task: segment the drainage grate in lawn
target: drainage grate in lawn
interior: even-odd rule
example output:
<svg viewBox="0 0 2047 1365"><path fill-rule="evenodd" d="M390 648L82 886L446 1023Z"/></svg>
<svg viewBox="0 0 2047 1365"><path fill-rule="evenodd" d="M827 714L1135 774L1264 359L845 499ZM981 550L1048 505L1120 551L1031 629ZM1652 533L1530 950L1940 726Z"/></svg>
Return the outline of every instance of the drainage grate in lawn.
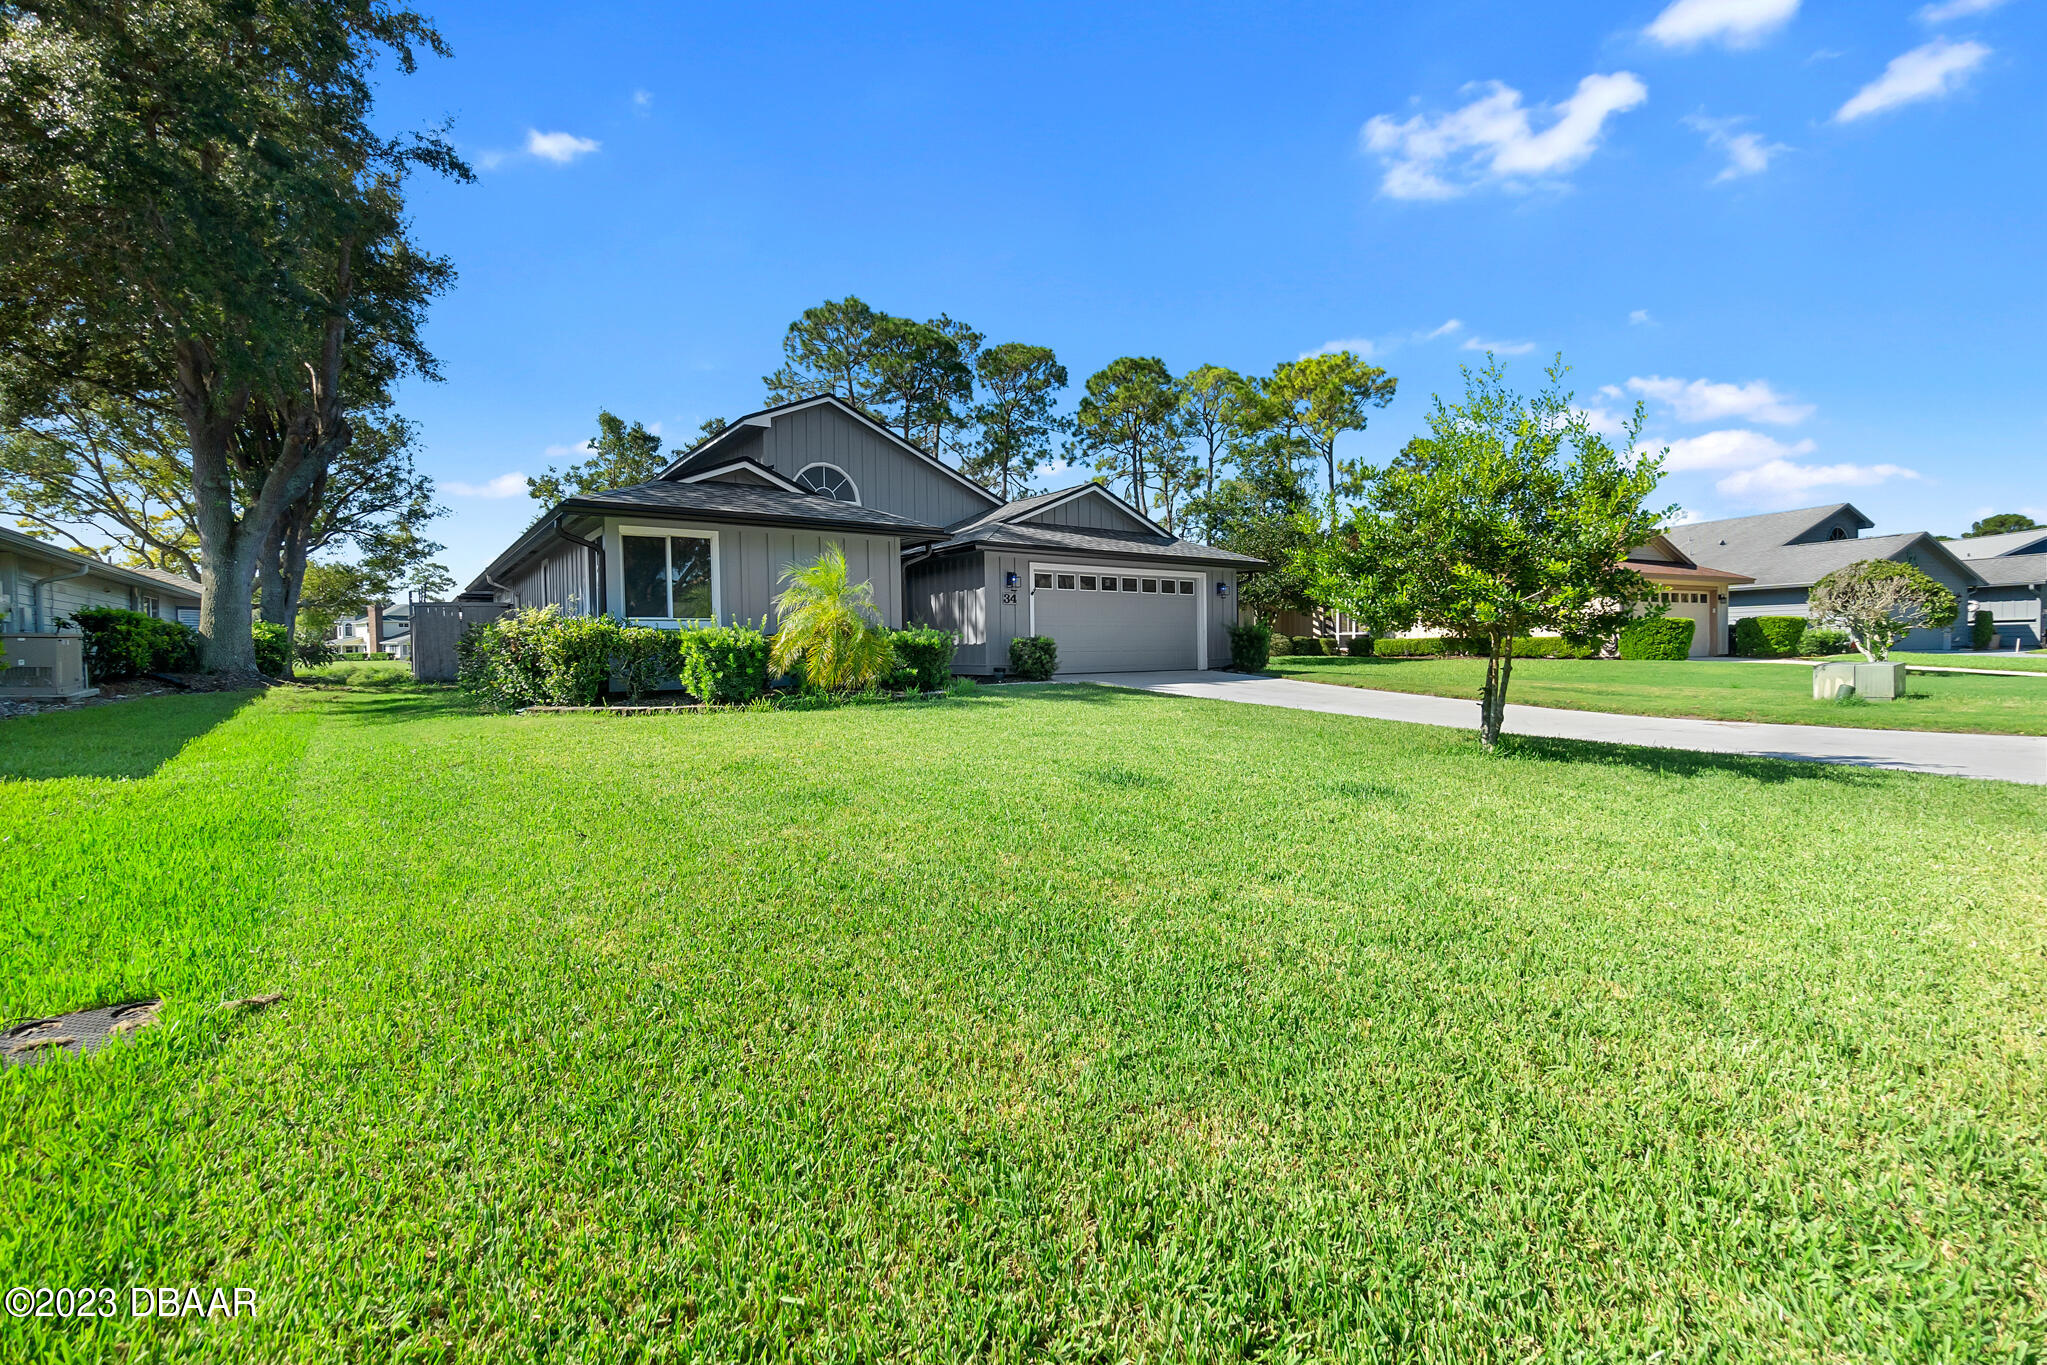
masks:
<svg viewBox="0 0 2047 1365"><path fill-rule="evenodd" d="M156 1024L161 1000L145 999L47 1018L21 1022L0 1033L0 1061L7 1065L34 1065L52 1053L64 1051L82 1055L99 1051L110 1039Z"/></svg>

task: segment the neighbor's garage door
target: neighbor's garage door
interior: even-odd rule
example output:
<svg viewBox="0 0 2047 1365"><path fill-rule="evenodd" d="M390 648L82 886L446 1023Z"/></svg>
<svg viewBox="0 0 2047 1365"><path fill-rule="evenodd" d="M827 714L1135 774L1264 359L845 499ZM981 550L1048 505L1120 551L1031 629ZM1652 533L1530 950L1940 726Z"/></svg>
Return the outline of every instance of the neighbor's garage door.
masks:
<svg viewBox="0 0 2047 1365"><path fill-rule="evenodd" d="M1032 568L1035 632L1057 642L1059 672L1108 672L1193 669L1197 667L1201 578L1146 571Z"/></svg>

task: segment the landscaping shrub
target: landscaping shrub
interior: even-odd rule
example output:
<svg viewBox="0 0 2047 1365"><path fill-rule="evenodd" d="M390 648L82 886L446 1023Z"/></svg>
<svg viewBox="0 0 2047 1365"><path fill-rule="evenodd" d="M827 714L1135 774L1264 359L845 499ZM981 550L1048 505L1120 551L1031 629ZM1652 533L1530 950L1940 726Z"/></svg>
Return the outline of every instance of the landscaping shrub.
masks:
<svg viewBox="0 0 2047 1365"><path fill-rule="evenodd" d="M145 673L189 671L198 665L198 633L181 624L118 608L90 607L77 611L70 619L82 632L84 660L90 681L97 683L130 679Z"/></svg>
<svg viewBox="0 0 2047 1365"><path fill-rule="evenodd" d="M1274 657L1290 657L1293 653L1293 646L1292 637L1282 633L1270 633L1267 653L1268 659Z"/></svg>
<svg viewBox="0 0 2047 1365"><path fill-rule="evenodd" d="M1330 656L1336 653L1335 642L1326 637L1304 635L1292 637L1293 654L1301 656Z"/></svg>
<svg viewBox="0 0 2047 1365"><path fill-rule="evenodd" d="M1783 616L1746 617L1737 623L1735 634L1736 652L1741 655L1766 658L1793 657L1799 654L1802 638L1809 624L1804 618Z"/></svg>
<svg viewBox="0 0 2047 1365"><path fill-rule="evenodd" d="M1633 660L1681 660L1689 657L1697 623L1689 617L1665 617L1637 621L1622 630L1619 637L1618 650L1621 658Z"/></svg>
<svg viewBox="0 0 2047 1365"><path fill-rule="evenodd" d="M1370 657L1374 651L1374 640L1368 633L1350 636L1344 643L1344 653L1350 657Z"/></svg>
<svg viewBox="0 0 2047 1365"><path fill-rule="evenodd" d="M1580 642L1559 636L1539 636L1535 637L1517 637L1513 642L1512 652L1516 658L1546 658L1587 659L1600 657L1601 649L1597 642Z"/></svg>
<svg viewBox="0 0 2047 1365"><path fill-rule="evenodd" d="M1446 639L1442 637L1391 637L1374 640L1372 647L1373 654L1380 657L1415 657L1445 654Z"/></svg>
<svg viewBox="0 0 2047 1365"><path fill-rule="evenodd" d="M701 629L684 633L679 641L680 679L685 689L701 701L716 704L743 703L764 695L768 691L771 641L758 627L747 625Z"/></svg>
<svg viewBox="0 0 2047 1365"><path fill-rule="evenodd" d="M1014 637L1010 646L1010 672L1017 678L1028 681L1044 681L1050 679L1057 668L1057 643L1049 637L1039 636Z"/></svg>
<svg viewBox="0 0 2047 1365"><path fill-rule="evenodd" d="M259 672L270 677L283 677L288 670L292 644L291 634L287 627L278 623L258 620L252 623L252 635L256 666Z"/></svg>
<svg viewBox="0 0 2047 1365"><path fill-rule="evenodd" d="M890 634L890 643L900 667L909 672L910 678L906 686L925 692L942 691L951 675L953 658L957 647L957 637L952 631L928 627L918 627L896 631Z"/></svg>
<svg viewBox="0 0 2047 1365"><path fill-rule="evenodd" d="M494 704L515 708L536 705L592 705L602 693L610 677L620 629L606 618L564 617L555 605L506 614L496 622L469 627L458 645L458 683L466 690Z"/></svg>
<svg viewBox="0 0 2047 1365"><path fill-rule="evenodd" d="M1986 650L1992 648L1997 634L1993 614L1990 610L1979 610L1974 613L1972 624L1972 638L1973 648L1977 650Z"/></svg>
<svg viewBox="0 0 2047 1365"><path fill-rule="evenodd" d="M368 653L364 656L367 661L391 661L394 657L389 651L373 651Z"/></svg>
<svg viewBox="0 0 2047 1365"><path fill-rule="evenodd" d="M633 700L679 678L682 633L653 627L625 625L618 627L612 655L613 673Z"/></svg>
<svg viewBox="0 0 2047 1365"><path fill-rule="evenodd" d="M328 632L302 623L294 629L293 642L293 657L296 665L315 668L323 666L333 661L337 653Z"/></svg>
<svg viewBox="0 0 2047 1365"><path fill-rule="evenodd" d="M1240 623L1227 626L1232 667L1240 671L1255 672L1263 670L1269 661L1270 651L1274 638L1269 626L1259 623Z"/></svg>
<svg viewBox="0 0 2047 1365"><path fill-rule="evenodd" d="M1829 655L1847 652L1852 648L1852 639L1845 630L1833 627L1819 626L1808 626L1801 639L1801 651L1808 655Z"/></svg>

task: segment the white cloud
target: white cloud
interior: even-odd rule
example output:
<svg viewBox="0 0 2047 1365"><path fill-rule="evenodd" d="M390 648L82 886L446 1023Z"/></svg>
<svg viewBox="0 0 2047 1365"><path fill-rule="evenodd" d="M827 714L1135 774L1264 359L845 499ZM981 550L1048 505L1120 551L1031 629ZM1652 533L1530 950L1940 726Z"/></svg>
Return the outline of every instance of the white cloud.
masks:
<svg viewBox="0 0 2047 1365"><path fill-rule="evenodd" d="M1836 111L1834 122L1846 123L1913 102L1940 97L1959 89L1969 75L1991 55L1992 49L1974 41L1955 43L1941 37L1891 60L1881 76L1867 84Z"/></svg>
<svg viewBox="0 0 2047 1365"><path fill-rule="evenodd" d="M1766 171L1774 154L1790 149L1786 145L1767 142L1761 134L1751 131L1736 131L1744 120L1737 118L1711 118L1701 115L1690 115L1684 120L1688 125L1704 134L1709 146L1726 153L1728 162L1711 183L1717 184Z"/></svg>
<svg viewBox="0 0 2047 1365"><path fill-rule="evenodd" d="M636 109L644 111L652 107L654 97L652 93L644 89L637 89L632 96L632 101Z"/></svg>
<svg viewBox="0 0 2047 1365"><path fill-rule="evenodd" d="M1590 430L1597 434L1612 437L1625 434L1627 417L1606 407L1579 407L1575 411L1584 416Z"/></svg>
<svg viewBox="0 0 2047 1365"><path fill-rule="evenodd" d="M1717 482L1716 487L1723 495L1765 503L1795 503L1819 487L1869 487L1895 479L1917 479L1921 476L1914 470L1892 464L1860 465L1849 463L1826 465L1804 465L1782 460L1774 460L1757 467L1731 474Z"/></svg>
<svg viewBox="0 0 2047 1365"><path fill-rule="evenodd" d="M1938 25L1955 19L1988 13L2002 6L2006 0L1944 0L1944 3L1929 3L1918 11L1917 18L1927 25Z"/></svg>
<svg viewBox="0 0 2047 1365"><path fill-rule="evenodd" d="M1464 324L1458 318L1451 318L1424 336L1422 340L1435 340L1455 333L1461 330Z"/></svg>
<svg viewBox="0 0 2047 1365"><path fill-rule="evenodd" d="M1817 448L1809 438L1789 445L1763 433L1734 427L1667 442L1666 471L1675 473L1708 470L1744 470L1771 463L1784 463L1792 457L1810 454ZM1646 440L1643 445L1652 450L1666 443Z"/></svg>
<svg viewBox="0 0 2047 1365"><path fill-rule="evenodd" d="M543 133L536 129L529 129L524 150L532 156L558 164L567 164L582 156L598 151L601 145L599 141L563 132Z"/></svg>
<svg viewBox="0 0 2047 1365"><path fill-rule="evenodd" d="M1630 72L1585 76L1571 97L1558 106L1541 108L1548 125L1537 132L1520 92L1497 81L1464 87L1477 96L1460 108L1438 116L1419 114L1400 123L1382 114L1369 119L1360 135L1364 147L1378 156L1385 168L1380 191L1397 199L1442 199L1456 197L1488 183L1514 188L1568 172L1584 162L1598 146L1609 117L1638 106L1647 99L1647 87Z"/></svg>
<svg viewBox="0 0 2047 1365"><path fill-rule="evenodd" d="M1673 526L1680 526L1690 524L1704 519L1702 513L1691 509L1680 508L1669 524Z"/></svg>
<svg viewBox="0 0 2047 1365"><path fill-rule="evenodd" d="M516 471L497 476L480 485L459 481L443 481L439 486L442 490L454 496L499 499L525 495L527 491L527 475Z"/></svg>
<svg viewBox="0 0 2047 1365"><path fill-rule="evenodd" d="M1655 325L1655 321L1647 309L1636 309L1629 312L1628 319L1630 325L1638 326Z"/></svg>
<svg viewBox="0 0 2047 1365"><path fill-rule="evenodd" d="M1362 358L1370 358L1376 350L1373 340L1365 338L1344 338L1330 341L1313 350L1302 353L1299 359L1306 359L1312 356L1331 354L1348 351Z"/></svg>
<svg viewBox="0 0 2047 1365"><path fill-rule="evenodd" d="M1462 349L1477 352L1488 352L1502 356L1516 356L1529 354L1536 349L1536 343L1529 341L1507 341L1487 340L1474 335L1462 342Z"/></svg>
<svg viewBox="0 0 2047 1365"><path fill-rule="evenodd" d="M1690 380L1653 376L1629 378L1626 389L1639 396L1668 405L1679 421L1690 423L1718 421L1732 418L1788 426L1802 421L1814 412L1812 405L1795 403L1775 392L1766 380L1754 380L1745 384L1717 383L1702 379Z"/></svg>
<svg viewBox="0 0 2047 1365"><path fill-rule="evenodd" d="M1751 47L1795 16L1801 0L1674 0L1645 30L1646 36L1667 47L1686 47L1715 40L1731 48Z"/></svg>
<svg viewBox="0 0 2047 1365"><path fill-rule="evenodd" d="M579 456L594 453L594 448L589 440L577 443L546 446L543 452L548 458L558 458L572 456Z"/></svg>

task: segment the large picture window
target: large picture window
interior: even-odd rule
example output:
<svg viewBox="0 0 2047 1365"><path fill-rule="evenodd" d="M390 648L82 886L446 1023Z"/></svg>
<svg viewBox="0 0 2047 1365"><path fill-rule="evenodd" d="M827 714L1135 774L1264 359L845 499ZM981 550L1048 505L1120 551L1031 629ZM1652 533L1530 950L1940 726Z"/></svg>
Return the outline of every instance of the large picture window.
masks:
<svg viewBox="0 0 2047 1365"><path fill-rule="evenodd" d="M711 620L714 616L712 584L712 542L709 536L680 534L661 536L628 533L621 536L626 617L686 620Z"/></svg>

